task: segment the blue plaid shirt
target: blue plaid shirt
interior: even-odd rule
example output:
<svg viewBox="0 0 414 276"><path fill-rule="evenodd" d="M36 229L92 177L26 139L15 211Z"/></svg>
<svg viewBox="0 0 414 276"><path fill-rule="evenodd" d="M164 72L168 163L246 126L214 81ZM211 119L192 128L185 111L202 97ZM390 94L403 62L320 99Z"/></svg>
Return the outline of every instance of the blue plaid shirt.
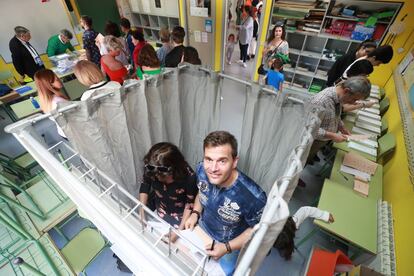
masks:
<svg viewBox="0 0 414 276"><path fill-rule="evenodd" d="M252 180L238 170L238 177L231 187L225 188L220 188L216 185L210 183L204 170L202 162L197 167L196 171L197 177L197 183L199 190L199 197L203 210L199 223L200 227L214 239L220 242L227 242L237 237L248 228L253 226L259 222L267 199L264 191Z"/></svg>

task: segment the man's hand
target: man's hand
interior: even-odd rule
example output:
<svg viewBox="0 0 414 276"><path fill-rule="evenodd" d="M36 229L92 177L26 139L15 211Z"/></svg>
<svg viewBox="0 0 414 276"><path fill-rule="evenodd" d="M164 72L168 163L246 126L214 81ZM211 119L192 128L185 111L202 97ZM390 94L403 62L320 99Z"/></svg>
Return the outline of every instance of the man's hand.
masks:
<svg viewBox="0 0 414 276"><path fill-rule="evenodd" d="M329 223L333 223L335 221L333 216L330 212L329 217L328 223L329 221Z"/></svg>
<svg viewBox="0 0 414 276"><path fill-rule="evenodd" d="M371 100L365 102L365 107L368 108L372 107L376 102L377 101Z"/></svg>
<svg viewBox="0 0 414 276"><path fill-rule="evenodd" d="M205 247L207 255L211 256L215 260L217 260L227 253L227 249L224 243L216 242L213 249L211 251L211 244L206 245L206 247Z"/></svg>
<svg viewBox="0 0 414 276"><path fill-rule="evenodd" d="M351 135L352 134L349 130L344 127L340 127L339 130L342 134L347 135Z"/></svg>
<svg viewBox="0 0 414 276"><path fill-rule="evenodd" d="M333 141L338 143L347 141L347 137L345 135L338 133L332 133L329 135L329 139L331 139Z"/></svg>
<svg viewBox="0 0 414 276"><path fill-rule="evenodd" d="M188 218L185 223L185 229L190 229L192 231L196 225L198 221L198 215L196 213L192 213Z"/></svg>

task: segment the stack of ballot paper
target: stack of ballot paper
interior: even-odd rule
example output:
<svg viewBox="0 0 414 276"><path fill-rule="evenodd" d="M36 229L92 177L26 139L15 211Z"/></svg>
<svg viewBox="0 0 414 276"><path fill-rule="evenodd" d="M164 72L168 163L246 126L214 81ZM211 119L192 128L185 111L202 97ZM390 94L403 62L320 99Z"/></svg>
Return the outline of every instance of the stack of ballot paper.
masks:
<svg viewBox="0 0 414 276"><path fill-rule="evenodd" d="M354 181L354 190L361 194L361 195L368 196L369 188L369 181L371 180L371 176L374 175L376 170L378 166L375 162L370 161L367 159L357 154L353 153L346 153L340 169L341 173L342 172L350 174L355 176Z"/></svg>

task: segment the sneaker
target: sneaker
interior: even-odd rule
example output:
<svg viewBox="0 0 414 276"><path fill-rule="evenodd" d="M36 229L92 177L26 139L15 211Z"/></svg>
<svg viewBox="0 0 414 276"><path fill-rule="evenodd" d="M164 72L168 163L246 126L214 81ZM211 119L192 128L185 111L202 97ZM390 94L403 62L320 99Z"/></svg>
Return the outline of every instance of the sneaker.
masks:
<svg viewBox="0 0 414 276"><path fill-rule="evenodd" d="M242 64L244 62L242 60L238 60L237 63Z"/></svg>
<svg viewBox="0 0 414 276"><path fill-rule="evenodd" d="M230 65L232 64L231 61L228 61L227 64Z"/></svg>
<svg viewBox="0 0 414 276"><path fill-rule="evenodd" d="M242 65L245 69L247 67L246 63L243 63Z"/></svg>

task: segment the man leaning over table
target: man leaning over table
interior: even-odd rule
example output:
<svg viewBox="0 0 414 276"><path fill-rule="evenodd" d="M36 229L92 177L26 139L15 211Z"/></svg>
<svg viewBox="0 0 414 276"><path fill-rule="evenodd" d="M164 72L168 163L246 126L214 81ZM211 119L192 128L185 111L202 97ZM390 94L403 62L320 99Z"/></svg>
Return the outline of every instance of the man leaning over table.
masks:
<svg viewBox="0 0 414 276"><path fill-rule="evenodd" d="M237 169L238 158L237 153L237 142L233 135L224 131L217 131L209 134L204 141L204 158L202 163L197 166L196 172L199 191L194 203L194 207L190 216L185 223L185 229L193 229L197 223L215 242L207 246L206 253L218 261L226 275L233 275L240 249L250 238L253 226L259 222L266 202L266 194L256 183Z"/></svg>
<svg viewBox="0 0 414 276"><path fill-rule="evenodd" d="M346 129L341 119L342 107L343 104L354 104L358 101L366 99L370 95L371 86L370 81L365 77L358 76L354 77L351 77L346 80L339 83L336 86L328 87L311 98L311 104L324 108L321 115L321 123L309 153L307 163L311 161L316 155L318 151L330 141L337 142L343 142L347 140L347 136L351 134L349 130ZM299 186L305 186L305 183L301 180L299 180Z"/></svg>
<svg viewBox="0 0 414 276"><path fill-rule="evenodd" d="M47 51L46 50L48 57L49 57L66 53L67 50L74 51L75 51L74 47L71 45L70 41L73 37L73 34L68 30L64 29L62 30L61 30L59 34L53 35L53 36L49 38L48 42Z"/></svg>

